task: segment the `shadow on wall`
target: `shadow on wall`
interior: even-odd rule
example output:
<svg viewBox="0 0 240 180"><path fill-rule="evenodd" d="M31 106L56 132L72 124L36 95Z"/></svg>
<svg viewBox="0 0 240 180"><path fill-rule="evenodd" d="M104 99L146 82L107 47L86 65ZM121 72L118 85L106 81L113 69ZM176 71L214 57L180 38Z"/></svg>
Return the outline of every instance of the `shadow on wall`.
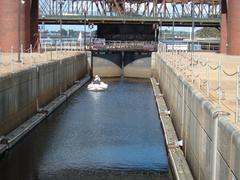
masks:
<svg viewBox="0 0 240 180"><path fill-rule="evenodd" d="M122 76L122 75L126 77L145 78L149 78L151 75L151 61L150 54L138 52L139 53L133 52L113 52L109 53L105 52L100 52L102 53L94 53L93 56L93 74L95 75L97 74L103 77L117 77Z"/></svg>

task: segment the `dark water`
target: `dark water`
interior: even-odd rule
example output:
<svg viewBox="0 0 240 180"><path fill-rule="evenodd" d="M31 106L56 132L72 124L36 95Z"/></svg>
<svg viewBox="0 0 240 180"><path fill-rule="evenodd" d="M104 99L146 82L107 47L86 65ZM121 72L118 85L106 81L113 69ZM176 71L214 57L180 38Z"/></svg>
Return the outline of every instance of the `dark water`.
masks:
<svg viewBox="0 0 240 180"><path fill-rule="evenodd" d="M29 134L10 151L3 156L0 161L0 180L6 180L10 179L17 180L52 180L99 179L160 179L168 179L168 165L162 132L159 121L151 85L150 80L122 79L104 79L109 85L109 90L102 92L89 92L85 87L80 90L46 120L42 123Z"/></svg>

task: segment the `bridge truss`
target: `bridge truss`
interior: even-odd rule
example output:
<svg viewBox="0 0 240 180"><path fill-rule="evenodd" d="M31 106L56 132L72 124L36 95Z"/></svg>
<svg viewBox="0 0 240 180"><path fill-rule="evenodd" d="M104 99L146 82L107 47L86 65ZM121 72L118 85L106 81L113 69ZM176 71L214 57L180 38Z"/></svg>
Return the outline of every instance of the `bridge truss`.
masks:
<svg viewBox="0 0 240 180"><path fill-rule="evenodd" d="M85 18L89 22L98 23L117 23L121 22L126 23L152 23L161 21L162 23L167 25L172 23L172 21L176 21L176 25L190 25L193 17L196 21L196 25L211 26L218 27L220 22L221 8L221 0L39 0L40 21L48 23L59 23L59 18L63 23L72 24L76 24L83 23Z"/></svg>

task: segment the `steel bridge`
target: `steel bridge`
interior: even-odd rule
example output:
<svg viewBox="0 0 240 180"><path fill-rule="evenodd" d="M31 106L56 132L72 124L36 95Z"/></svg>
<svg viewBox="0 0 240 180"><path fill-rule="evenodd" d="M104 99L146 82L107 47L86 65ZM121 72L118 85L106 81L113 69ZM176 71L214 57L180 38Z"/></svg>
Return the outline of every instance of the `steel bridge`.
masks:
<svg viewBox="0 0 240 180"><path fill-rule="evenodd" d="M176 26L191 26L194 19L195 26L220 27L221 5L221 0L149 0L39 0L39 22L49 24L59 24L60 22L64 24L83 24L84 22L98 24L114 24L112 23L121 24L119 23L128 24L152 24L156 23L165 26L169 26L173 24Z"/></svg>

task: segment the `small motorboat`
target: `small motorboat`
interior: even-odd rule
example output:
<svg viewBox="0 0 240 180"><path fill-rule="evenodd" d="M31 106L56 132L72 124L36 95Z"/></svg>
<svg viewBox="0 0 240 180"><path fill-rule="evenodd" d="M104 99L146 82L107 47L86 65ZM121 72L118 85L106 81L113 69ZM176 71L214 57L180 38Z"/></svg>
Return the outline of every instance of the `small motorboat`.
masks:
<svg viewBox="0 0 240 180"><path fill-rule="evenodd" d="M100 77L97 75L96 75L94 80L89 84L87 88L89 89L87 90L94 91L102 91L107 89L108 88L108 84L105 83L101 81Z"/></svg>

